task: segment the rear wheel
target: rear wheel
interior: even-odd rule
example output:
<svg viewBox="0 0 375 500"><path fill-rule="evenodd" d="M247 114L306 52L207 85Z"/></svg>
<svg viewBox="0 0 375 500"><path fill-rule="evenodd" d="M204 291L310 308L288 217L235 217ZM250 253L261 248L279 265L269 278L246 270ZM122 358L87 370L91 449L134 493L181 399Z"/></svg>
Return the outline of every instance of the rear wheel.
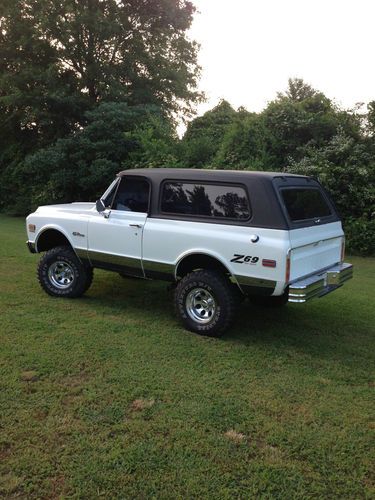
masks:
<svg viewBox="0 0 375 500"><path fill-rule="evenodd" d="M41 257L38 267L37 273L39 282L44 291L50 295L55 296L73 298L83 295L91 285L93 277L93 271L91 267L84 266L70 247L66 246L59 246L49 250Z"/></svg>
<svg viewBox="0 0 375 500"><path fill-rule="evenodd" d="M191 273L182 278L178 283L175 292L175 307L177 314L185 327L189 330L202 335L217 337L223 334L229 326L233 319L236 306L235 295L231 284L227 282L226 278L219 273L212 271L204 270L200 270Z"/></svg>

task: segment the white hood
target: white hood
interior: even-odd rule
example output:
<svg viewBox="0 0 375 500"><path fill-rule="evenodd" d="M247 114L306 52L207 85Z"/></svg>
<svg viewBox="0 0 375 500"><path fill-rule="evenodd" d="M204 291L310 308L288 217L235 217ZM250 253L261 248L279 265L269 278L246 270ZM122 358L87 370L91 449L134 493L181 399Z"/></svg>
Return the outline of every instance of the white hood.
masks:
<svg viewBox="0 0 375 500"><path fill-rule="evenodd" d="M79 213L83 214L84 213L91 212L95 207L95 202L73 202L75 203L65 204L47 205L38 207L36 211L37 213L50 212L48 213L54 212L75 213L73 214Z"/></svg>

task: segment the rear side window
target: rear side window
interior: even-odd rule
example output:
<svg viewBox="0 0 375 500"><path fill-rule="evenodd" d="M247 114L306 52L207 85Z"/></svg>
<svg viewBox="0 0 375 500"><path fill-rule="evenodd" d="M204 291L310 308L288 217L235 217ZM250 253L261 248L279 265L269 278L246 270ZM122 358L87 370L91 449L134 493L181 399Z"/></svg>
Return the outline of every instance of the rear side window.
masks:
<svg viewBox="0 0 375 500"><path fill-rule="evenodd" d="M245 220L249 218L251 214L247 195L244 188L237 186L222 185L195 183L169 182L165 182L162 187L161 206L161 211L165 213L207 217L223 218Z"/></svg>
<svg viewBox="0 0 375 500"><path fill-rule="evenodd" d="M319 218L329 216L332 214L331 210L325 198L320 190L315 188L287 188L281 190L281 195L290 219L295 222L300 221Z"/></svg>

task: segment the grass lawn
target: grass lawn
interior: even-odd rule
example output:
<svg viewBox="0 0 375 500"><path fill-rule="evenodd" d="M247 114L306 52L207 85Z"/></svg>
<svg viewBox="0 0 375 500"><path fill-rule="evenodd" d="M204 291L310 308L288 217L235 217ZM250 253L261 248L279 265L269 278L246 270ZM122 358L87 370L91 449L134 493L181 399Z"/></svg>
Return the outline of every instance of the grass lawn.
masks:
<svg viewBox="0 0 375 500"><path fill-rule="evenodd" d="M348 258L355 266L355 278L335 293L305 305L289 305L281 310L269 310L243 305L235 325L222 339L205 338L185 332L174 318L171 295L165 283L124 280L116 274L96 271L93 285L84 298L73 300L53 299L40 289L35 273L38 256L27 253L24 220L0 216L0 496L37 498L75 497L170 498L374 498L375 398L375 259Z"/></svg>

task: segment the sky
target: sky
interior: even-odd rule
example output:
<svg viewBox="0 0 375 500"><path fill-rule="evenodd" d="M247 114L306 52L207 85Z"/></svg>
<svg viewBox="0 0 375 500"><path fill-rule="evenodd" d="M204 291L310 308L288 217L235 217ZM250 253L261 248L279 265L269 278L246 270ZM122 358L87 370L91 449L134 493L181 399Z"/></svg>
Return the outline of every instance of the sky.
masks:
<svg viewBox="0 0 375 500"><path fill-rule="evenodd" d="M201 44L199 62L203 69L199 88L206 93L208 101L198 106L198 116L215 105L223 97L236 108L243 105L250 111L261 111L277 92L285 90L290 77L300 77L345 108L351 108L358 102L367 102L375 99L375 0L192 0L198 10L189 35Z"/></svg>

